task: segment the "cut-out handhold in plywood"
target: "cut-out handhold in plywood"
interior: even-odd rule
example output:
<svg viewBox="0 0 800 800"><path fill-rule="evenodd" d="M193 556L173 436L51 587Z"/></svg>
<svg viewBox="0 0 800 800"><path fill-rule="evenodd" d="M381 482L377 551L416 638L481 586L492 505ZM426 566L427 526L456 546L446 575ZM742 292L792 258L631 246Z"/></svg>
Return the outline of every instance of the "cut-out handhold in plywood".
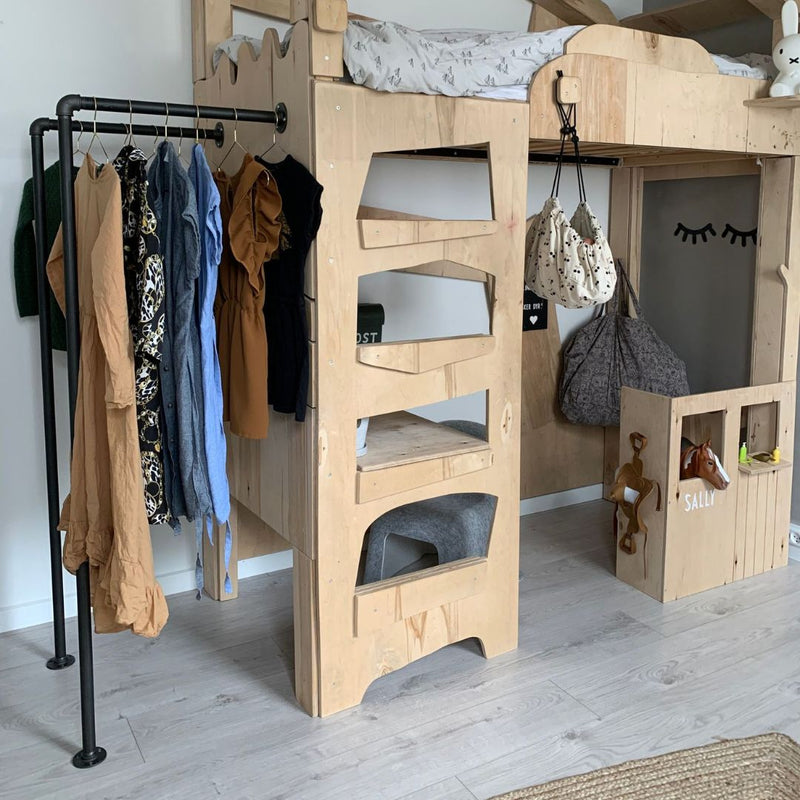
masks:
<svg viewBox="0 0 800 800"><path fill-rule="evenodd" d="M472 359L494 352L495 340L493 336L481 335L479 336L467 336L362 345L357 348L357 358L359 362L371 366L407 373L418 374L450 364Z"/></svg>

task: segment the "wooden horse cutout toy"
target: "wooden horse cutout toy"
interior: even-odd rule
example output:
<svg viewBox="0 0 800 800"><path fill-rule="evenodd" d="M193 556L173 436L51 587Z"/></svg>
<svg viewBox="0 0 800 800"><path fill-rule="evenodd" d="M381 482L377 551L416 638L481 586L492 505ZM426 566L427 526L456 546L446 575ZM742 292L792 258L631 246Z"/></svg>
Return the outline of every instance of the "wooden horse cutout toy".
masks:
<svg viewBox="0 0 800 800"><path fill-rule="evenodd" d="M699 477L705 480L718 490L726 490L731 482L718 457L712 452L710 439L699 446L684 438L681 444L680 480Z"/></svg>
<svg viewBox="0 0 800 800"><path fill-rule="evenodd" d="M620 508L628 519L626 534L619 541L620 550L629 554L636 553L635 534L640 532L645 535L645 545L648 528L641 516L643 503L655 489L657 493L657 511L661 511L661 488L657 482L643 476L643 464L640 455L647 445L647 437L635 431L629 436L634 455L632 461L623 465L620 469L610 493L610 499L615 502L614 523L614 535L617 536L617 513Z"/></svg>

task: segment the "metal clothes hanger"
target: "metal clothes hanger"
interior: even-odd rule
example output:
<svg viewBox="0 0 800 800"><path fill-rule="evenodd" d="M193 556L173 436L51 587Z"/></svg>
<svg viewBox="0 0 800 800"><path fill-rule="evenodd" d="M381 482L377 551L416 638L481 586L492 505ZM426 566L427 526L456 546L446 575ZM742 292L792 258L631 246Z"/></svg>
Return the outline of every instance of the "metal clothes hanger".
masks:
<svg viewBox="0 0 800 800"><path fill-rule="evenodd" d="M92 138L90 140L86 153L89 154L95 139L99 142L101 148L107 163L111 160L101 139L97 133L97 99L93 97L94 103L93 130Z"/></svg>
<svg viewBox="0 0 800 800"><path fill-rule="evenodd" d="M263 161L268 153L270 153L273 149L277 147L284 156L287 155L277 140L277 129L276 125L273 125L272 141L268 148L264 152L260 154L259 159Z"/></svg>
<svg viewBox="0 0 800 800"><path fill-rule="evenodd" d="M156 153L159 143L159 138L163 141L167 140L169 116L169 104L165 102L166 114L165 112L164 133L164 137L159 137L158 128L156 125L156 134L153 143L153 149L147 160L151 160Z"/></svg>
<svg viewBox="0 0 800 800"><path fill-rule="evenodd" d="M135 139L133 128L133 121L132 102L129 98L129 129L123 146L129 145L139 150L138 144Z"/></svg>
<svg viewBox="0 0 800 800"><path fill-rule="evenodd" d="M88 151L84 151L80 149L80 140L84 133L83 120L76 120L76 121L80 128L79 134L75 143L75 148L73 151L73 157L80 153L85 156Z"/></svg>
<svg viewBox="0 0 800 800"><path fill-rule="evenodd" d="M223 165L233 150L237 147L242 150L243 154L248 154L248 150L238 141L238 113L236 107L233 109L234 119L233 142L217 166L217 171L221 171Z"/></svg>

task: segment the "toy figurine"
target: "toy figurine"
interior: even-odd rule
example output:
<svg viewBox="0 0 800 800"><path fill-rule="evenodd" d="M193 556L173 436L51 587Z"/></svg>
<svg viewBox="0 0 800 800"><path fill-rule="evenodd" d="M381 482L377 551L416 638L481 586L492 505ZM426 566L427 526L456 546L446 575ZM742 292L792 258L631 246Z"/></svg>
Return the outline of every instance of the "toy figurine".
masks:
<svg viewBox="0 0 800 800"><path fill-rule="evenodd" d="M800 94L800 36L798 32L799 13L797 4L795 0L785 0L782 9L782 26L783 38L778 42L773 51L773 60L779 73L770 89L770 97L784 97Z"/></svg>

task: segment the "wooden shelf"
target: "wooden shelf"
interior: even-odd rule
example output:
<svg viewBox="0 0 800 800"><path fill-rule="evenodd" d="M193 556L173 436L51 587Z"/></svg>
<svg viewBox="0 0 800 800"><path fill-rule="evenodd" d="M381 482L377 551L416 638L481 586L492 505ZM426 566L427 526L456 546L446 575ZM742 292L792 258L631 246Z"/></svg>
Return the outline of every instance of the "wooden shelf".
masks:
<svg viewBox="0 0 800 800"><path fill-rule="evenodd" d="M740 472L751 475L756 475L765 474L771 472L775 472L792 467L792 462L782 459L779 463L762 462L755 460L749 463L738 463L738 467Z"/></svg>
<svg viewBox="0 0 800 800"><path fill-rule="evenodd" d="M657 10L624 18L620 21L622 26L667 35L683 35L710 29L760 16L770 16L774 10L775 18L780 16L781 0L713 0L690 0Z"/></svg>
<svg viewBox="0 0 800 800"><path fill-rule="evenodd" d="M408 245L428 242L449 240L491 235L498 231L498 223L494 220L434 220L420 219L416 220L400 219L368 220L362 219L358 221L361 234L362 245L366 249Z"/></svg>
<svg viewBox="0 0 800 800"><path fill-rule="evenodd" d="M767 97L743 101L745 106L755 108L762 108L766 110L783 109L800 109L800 96L789 96L785 97Z"/></svg>
<svg viewBox="0 0 800 800"><path fill-rule="evenodd" d="M493 458L489 443L407 412L396 412L370 418L367 440L368 453L357 459L357 501L361 503L474 472L491 466Z"/></svg>
<svg viewBox="0 0 800 800"><path fill-rule="evenodd" d="M456 337L363 345L357 346L357 358L360 363L379 368L413 374L418 374L438 368L445 365L473 359L493 352L495 348L495 338L490 335L473 335Z"/></svg>

